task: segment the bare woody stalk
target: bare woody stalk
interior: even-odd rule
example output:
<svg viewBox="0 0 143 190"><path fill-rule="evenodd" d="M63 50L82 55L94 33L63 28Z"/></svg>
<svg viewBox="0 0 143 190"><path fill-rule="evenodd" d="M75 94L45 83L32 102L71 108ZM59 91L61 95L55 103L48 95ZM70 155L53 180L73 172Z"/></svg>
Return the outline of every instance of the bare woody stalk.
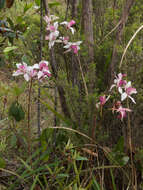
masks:
<svg viewBox="0 0 143 190"><path fill-rule="evenodd" d="M136 174L133 161L133 155L132 140L132 133L131 129L130 116L128 112L128 141L130 153L131 165L131 182L132 188L133 190L137 190L136 178ZM127 106L129 109L129 102L127 98Z"/></svg>
<svg viewBox="0 0 143 190"><path fill-rule="evenodd" d="M47 10L46 0L41 0L40 3L40 62L42 59L43 55L42 51L43 45L43 7L45 10L46 16L48 13L48 8ZM37 128L38 138L40 139L41 132L40 119L40 114L41 108L40 101L41 93L40 82L38 82L38 87L37 102ZM39 147L41 146L41 142L39 140Z"/></svg>
<svg viewBox="0 0 143 190"><path fill-rule="evenodd" d="M40 138L41 132L40 127L40 115L41 107L40 102L41 92L40 83L38 80L38 87L37 102L37 130L39 140ZM42 59L42 55L43 39L43 0L41 0L40 5L40 62ZM39 141L39 149L41 145L40 139Z"/></svg>

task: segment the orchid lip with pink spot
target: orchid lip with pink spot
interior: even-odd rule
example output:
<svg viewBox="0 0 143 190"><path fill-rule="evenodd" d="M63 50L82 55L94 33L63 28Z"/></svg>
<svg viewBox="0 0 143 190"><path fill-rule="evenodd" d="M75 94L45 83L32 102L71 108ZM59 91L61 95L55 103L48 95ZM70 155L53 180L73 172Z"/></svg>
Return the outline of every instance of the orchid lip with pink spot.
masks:
<svg viewBox="0 0 143 190"><path fill-rule="evenodd" d="M49 31L53 32L57 31L58 27L58 22L54 22L54 24L52 25L47 25L47 29L46 27L47 31Z"/></svg>
<svg viewBox="0 0 143 190"><path fill-rule="evenodd" d="M17 69L18 70L14 72L13 75L14 76L18 76L26 73L27 69L27 64L23 62L22 64L20 63L21 64L16 64Z"/></svg>

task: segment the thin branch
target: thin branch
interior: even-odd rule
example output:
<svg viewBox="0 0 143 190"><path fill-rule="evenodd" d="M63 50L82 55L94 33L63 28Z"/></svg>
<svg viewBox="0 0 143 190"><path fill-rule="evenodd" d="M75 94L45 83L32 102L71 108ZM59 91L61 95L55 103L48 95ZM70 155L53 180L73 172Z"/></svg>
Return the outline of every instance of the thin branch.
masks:
<svg viewBox="0 0 143 190"><path fill-rule="evenodd" d="M139 27L132 37L129 41L123 53L120 63L119 68L121 68L124 57L127 51L127 50L134 39L139 32L143 29L143 25L140 27Z"/></svg>
<svg viewBox="0 0 143 190"><path fill-rule="evenodd" d="M114 28L106 35L105 36L101 41L100 44L111 34L120 26L121 22L121 19Z"/></svg>

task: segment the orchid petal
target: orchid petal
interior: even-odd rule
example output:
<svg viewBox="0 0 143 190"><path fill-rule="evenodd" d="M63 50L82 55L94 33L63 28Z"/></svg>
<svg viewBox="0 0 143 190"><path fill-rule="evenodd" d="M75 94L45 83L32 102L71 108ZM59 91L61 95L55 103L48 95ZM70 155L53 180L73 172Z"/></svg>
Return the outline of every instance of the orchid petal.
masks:
<svg viewBox="0 0 143 190"><path fill-rule="evenodd" d="M125 88L127 89L127 88L131 87L131 81L130 81L126 84Z"/></svg>
<svg viewBox="0 0 143 190"><path fill-rule="evenodd" d="M73 35L75 31L71 26L70 29L72 33Z"/></svg>
<svg viewBox="0 0 143 190"><path fill-rule="evenodd" d="M124 101L127 97L127 93L125 92L123 93L122 93L121 97L121 101Z"/></svg>
<svg viewBox="0 0 143 190"><path fill-rule="evenodd" d="M28 73L24 74L24 77L27 82L31 79L30 78L28 74L26 74Z"/></svg>
<svg viewBox="0 0 143 190"><path fill-rule="evenodd" d="M123 94L123 91L121 87L119 87L118 90L120 94Z"/></svg>
<svg viewBox="0 0 143 190"><path fill-rule="evenodd" d="M136 104L135 100L133 100L135 99L130 96L128 96L132 101L135 105Z"/></svg>

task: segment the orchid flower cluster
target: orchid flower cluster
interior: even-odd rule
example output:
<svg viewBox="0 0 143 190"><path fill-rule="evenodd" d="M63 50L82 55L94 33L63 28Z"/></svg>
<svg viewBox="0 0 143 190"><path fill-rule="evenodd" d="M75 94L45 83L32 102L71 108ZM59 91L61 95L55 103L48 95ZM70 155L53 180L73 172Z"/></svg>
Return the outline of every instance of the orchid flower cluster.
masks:
<svg viewBox="0 0 143 190"><path fill-rule="evenodd" d="M67 30L71 31L71 32L74 36L75 30L73 27L73 25L76 23L74 22L76 21L72 20L68 22L66 21L59 23L56 21L54 21L58 19L59 18L53 15L49 15L51 16L45 16L44 19L46 21L47 25L46 30L47 30L47 34L45 38L45 40L48 40L49 42L49 49L50 49L54 46L55 42L59 43L63 43L65 49L68 49L64 53L72 51L75 54L77 54L79 49L80 49L80 45L82 42L83 41L71 42L69 41L69 37L67 36L63 36L65 37L60 36L60 32L58 30L59 25L64 25Z"/></svg>
<svg viewBox="0 0 143 190"><path fill-rule="evenodd" d="M126 117L126 112L131 112L132 110L128 108L125 108L123 107L121 102L122 102L127 98L129 98L135 105L136 103L134 99L134 98L130 95L138 93L136 89L132 87L131 82L132 81L128 81L128 82L124 79L126 76L126 74L119 73L116 77L115 75L114 84L112 84L110 89L109 91L111 92L113 88L116 88L119 93L121 96L121 101L119 101L115 102L112 109L113 114L115 110L118 114L119 112L118 118L122 120L123 120L124 117ZM99 97L99 101L96 105L97 108L101 107L105 106L104 105L109 99L111 95L108 95L107 97L104 95Z"/></svg>
<svg viewBox="0 0 143 190"><path fill-rule="evenodd" d="M25 80L28 82L29 81L32 79L36 79L40 81L44 81L42 80L44 79L51 76L51 74L49 70L48 64L50 64L46 61L40 61L39 64L34 64L33 66L29 66L25 63L24 62L22 63L16 64L17 69L13 74L13 76L16 76L23 75Z"/></svg>

